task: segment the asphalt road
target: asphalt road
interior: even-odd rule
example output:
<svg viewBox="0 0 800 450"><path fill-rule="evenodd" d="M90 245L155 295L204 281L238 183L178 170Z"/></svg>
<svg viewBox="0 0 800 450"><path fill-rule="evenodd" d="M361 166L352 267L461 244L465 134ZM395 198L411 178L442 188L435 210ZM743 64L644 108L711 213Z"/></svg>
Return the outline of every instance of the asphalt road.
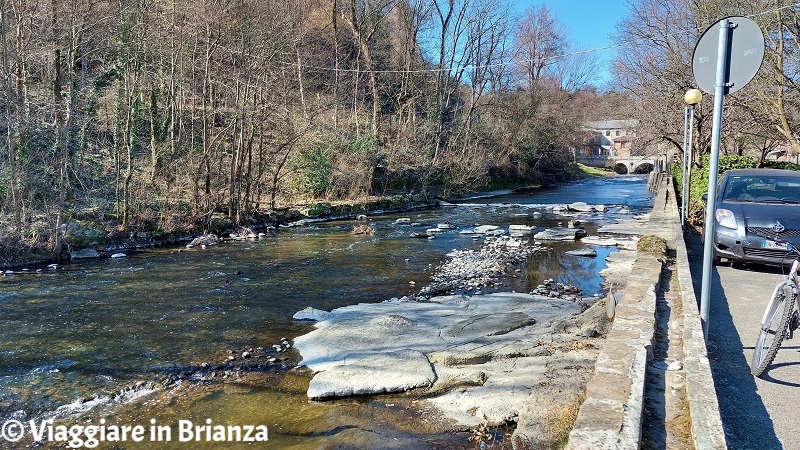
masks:
<svg viewBox="0 0 800 450"><path fill-rule="evenodd" d="M782 269L756 265L728 264L724 263L713 271L709 317L708 352L728 448L733 449L800 449L800 329L793 340L785 340L775 360L761 380L750 375L750 363L763 311L775 285L782 279ZM696 296L699 302L700 297L703 249L696 236L689 236L686 241Z"/></svg>

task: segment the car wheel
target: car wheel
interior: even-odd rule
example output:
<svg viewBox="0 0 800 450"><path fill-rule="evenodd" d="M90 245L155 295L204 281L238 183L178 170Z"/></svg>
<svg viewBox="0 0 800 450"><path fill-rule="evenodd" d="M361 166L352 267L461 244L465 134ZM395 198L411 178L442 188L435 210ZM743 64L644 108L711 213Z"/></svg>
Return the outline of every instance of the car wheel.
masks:
<svg viewBox="0 0 800 450"><path fill-rule="evenodd" d="M721 263L721 257L720 257L715 254L712 257L712 265L715 266L719 266Z"/></svg>

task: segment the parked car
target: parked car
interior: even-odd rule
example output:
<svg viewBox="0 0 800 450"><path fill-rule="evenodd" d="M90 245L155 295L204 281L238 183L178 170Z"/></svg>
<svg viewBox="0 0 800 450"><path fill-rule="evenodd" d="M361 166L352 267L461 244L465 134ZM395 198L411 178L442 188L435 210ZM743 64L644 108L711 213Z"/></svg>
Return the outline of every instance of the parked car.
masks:
<svg viewBox="0 0 800 450"><path fill-rule="evenodd" d="M775 169L734 169L726 172L719 181L716 201L713 263L718 264L722 258L734 261L762 263L772 265L791 264L787 243L778 240L787 241L800 246L800 172ZM779 236L779 240L769 238L764 236Z"/></svg>

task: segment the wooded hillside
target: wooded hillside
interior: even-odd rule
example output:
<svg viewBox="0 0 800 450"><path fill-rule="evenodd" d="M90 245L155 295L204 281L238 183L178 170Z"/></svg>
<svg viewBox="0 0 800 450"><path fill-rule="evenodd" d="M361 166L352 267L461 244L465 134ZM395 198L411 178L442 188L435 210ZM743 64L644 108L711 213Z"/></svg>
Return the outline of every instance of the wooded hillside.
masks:
<svg viewBox="0 0 800 450"><path fill-rule="evenodd" d="M135 0L0 0L0 42L2 85L0 96L2 245L37 245L60 249L63 224L90 213L124 231L205 227L214 213L225 213L238 225L258 211L317 198L338 199L397 192L433 192L441 194L487 186L567 177L572 147L581 144L580 126L598 95L588 86L594 77L593 55L553 58L570 51L569 43L546 8L533 8L520 18L509 4L498 0L378 1L334 0Z"/></svg>

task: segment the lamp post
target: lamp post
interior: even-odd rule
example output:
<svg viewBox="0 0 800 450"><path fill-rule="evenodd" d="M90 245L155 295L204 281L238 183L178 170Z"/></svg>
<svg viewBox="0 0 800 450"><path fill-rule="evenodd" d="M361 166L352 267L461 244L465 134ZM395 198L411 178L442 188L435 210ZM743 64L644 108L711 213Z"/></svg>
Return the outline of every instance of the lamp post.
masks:
<svg viewBox="0 0 800 450"><path fill-rule="evenodd" d="M685 117L683 159L682 205L681 211L682 215L681 227L686 223L688 212L688 198L690 194L690 189L692 157L692 140L694 116L694 106L702 102L702 92L697 89L690 89L685 93L684 100L686 104L685 111Z"/></svg>

